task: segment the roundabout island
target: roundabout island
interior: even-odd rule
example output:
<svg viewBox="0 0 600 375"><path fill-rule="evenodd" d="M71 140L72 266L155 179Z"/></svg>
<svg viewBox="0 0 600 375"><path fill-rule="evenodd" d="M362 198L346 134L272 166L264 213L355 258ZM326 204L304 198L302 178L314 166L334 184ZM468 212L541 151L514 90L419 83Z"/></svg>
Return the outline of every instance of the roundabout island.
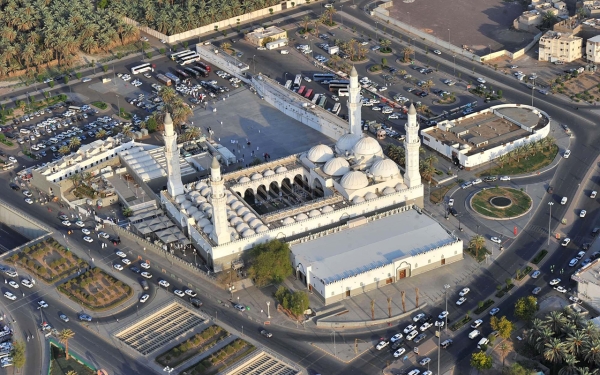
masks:
<svg viewBox="0 0 600 375"><path fill-rule="evenodd" d="M523 191L517 189L505 187L495 187L497 188L484 189L474 194L469 202L472 209L478 214L489 219L497 220L501 220L517 218L526 214L532 209L532 200L530 196Z"/></svg>

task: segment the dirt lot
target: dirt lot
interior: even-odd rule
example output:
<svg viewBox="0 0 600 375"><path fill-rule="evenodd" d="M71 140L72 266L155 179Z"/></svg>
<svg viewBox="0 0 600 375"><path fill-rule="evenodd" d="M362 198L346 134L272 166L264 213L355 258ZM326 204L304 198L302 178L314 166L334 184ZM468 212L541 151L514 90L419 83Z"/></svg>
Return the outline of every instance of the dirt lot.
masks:
<svg viewBox="0 0 600 375"><path fill-rule="evenodd" d="M391 16L414 27L447 41L450 33L450 42L457 46L467 45L478 54L487 54L491 45L491 51L506 49L511 51L520 49L532 40L533 34L508 29L514 20L524 11L519 2L507 2L500 0L482 0L478 1L460 0L450 2L443 0L418 0L411 3L405 3L399 0L395 0L393 7L389 8Z"/></svg>

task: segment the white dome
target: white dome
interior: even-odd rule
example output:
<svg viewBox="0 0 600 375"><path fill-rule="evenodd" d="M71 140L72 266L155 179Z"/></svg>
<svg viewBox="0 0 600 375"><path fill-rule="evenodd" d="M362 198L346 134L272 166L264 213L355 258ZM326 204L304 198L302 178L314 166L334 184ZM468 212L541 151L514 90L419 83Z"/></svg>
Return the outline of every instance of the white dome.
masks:
<svg viewBox="0 0 600 375"><path fill-rule="evenodd" d="M395 186L395 190L399 192L405 189L407 189L407 185L406 185L403 183L399 183Z"/></svg>
<svg viewBox="0 0 600 375"><path fill-rule="evenodd" d="M200 192L202 196L207 197L211 192L211 188L208 187L204 187Z"/></svg>
<svg viewBox="0 0 600 375"><path fill-rule="evenodd" d="M252 181L260 179L264 176L260 175L262 174L256 173L251 176L251 180L254 180Z"/></svg>
<svg viewBox="0 0 600 375"><path fill-rule="evenodd" d="M325 145L320 144L313 147L308 151L307 157L311 162L316 163L322 163L327 161L334 156L333 150L329 147Z"/></svg>
<svg viewBox="0 0 600 375"><path fill-rule="evenodd" d="M258 233L262 233L268 231L269 229L268 227L264 225L260 225L259 227L255 228L255 232Z"/></svg>
<svg viewBox="0 0 600 375"><path fill-rule="evenodd" d="M330 206L329 205L324 207L323 206L322 211L324 213L329 213L334 211L334 209Z"/></svg>
<svg viewBox="0 0 600 375"><path fill-rule="evenodd" d="M233 217L235 218L230 219L229 223L230 221L231 226L236 226L240 224L244 223L242 219L238 217Z"/></svg>
<svg viewBox="0 0 600 375"><path fill-rule="evenodd" d="M208 211L207 210L212 207L210 203L204 202L206 203L201 203L199 206L200 209L204 211Z"/></svg>
<svg viewBox="0 0 600 375"><path fill-rule="evenodd" d="M203 228L203 231L208 234L212 233L214 229L214 226L211 224Z"/></svg>
<svg viewBox="0 0 600 375"><path fill-rule="evenodd" d="M312 219L312 217L316 217L322 214L321 213L321 212L315 209L314 209L310 211L309 215Z"/></svg>
<svg viewBox="0 0 600 375"><path fill-rule="evenodd" d="M233 218L238 217L236 212L229 210L228 210L226 215L228 220L232 220Z"/></svg>
<svg viewBox="0 0 600 375"><path fill-rule="evenodd" d="M202 188L207 186L208 185L204 182L200 181L195 184L195 189L197 190L201 190Z"/></svg>
<svg viewBox="0 0 600 375"><path fill-rule="evenodd" d="M343 154L347 151L351 151L356 143L361 139L361 135L350 134L346 134L341 137L338 140L336 144L336 148L338 152Z"/></svg>
<svg viewBox="0 0 600 375"><path fill-rule="evenodd" d="M254 218L248 222L248 224L251 228L255 229L260 226L262 225L262 223L259 219L255 218Z"/></svg>
<svg viewBox="0 0 600 375"><path fill-rule="evenodd" d="M238 183L244 183L252 181L246 176L241 176L243 177L239 178Z"/></svg>
<svg viewBox="0 0 600 375"><path fill-rule="evenodd" d="M250 222L249 221L256 218L256 216L252 213L250 213L252 212L248 213L243 216L243 220L246 222Z"/></svg>
<svg viewBox="0 0 600 375"><path fill-rule="evenodd" d="M276 168L275 172L278 173L283 173L287 171L288 171L286 167L285 166L281 166L277 168Z"/></svg>
<svg viewBox="0 0 600 375"><path fill-rule="evenodd" d="M204 218L200 220L199 220L197 224L198 226L199 227L204 229L207 226L211 224L211 223L208 219Z"/></svg>
<svg viewBox="0 0 600 375"><path fill-rule="evenodd" d="M271 176L275 174L275 172L269 169L264 172L263 173L263 177L266 177Z"/></svg>
<svg viewBox="0 0 600 375"><path fill-rule="evenodd" d="M394 188L390 187L386 187L383 191L383 194L386 195L390 195L396 193L396 190Z"/></svg>
<svg viewBox="0 0 600 375"><path fill-rule="evenodd" d="M180 204L184 202L185 200L186 202L186 197L183 195L177 195L179 196L175 197L175 202L178 204Z"/></svg>
<svg viewBox="0 0 600 375"><path fill-rule="evenodd" d="M238 239L239 237L238 233L236 232L234 228L229 228L229 232L230 236L232 239L233 240Z"/></svg>
<svg viewBox="0 0 600 375"><path fill-rule="evenodd" d="M240 232L241 233L246 230L250 228L249 227L246 223L243 223L239 224L235 227L236 231Z"/></svg>
<svg viewBox="0 0 600 375"><path fill-rule="evenodd" d="M306 214L302 213L296 216L296 221L300 221L308 219L308 216Z"/></svg>
<svg viewBox="0 0 600 375"><path fill-rule="evenodd" d="M236 201L232 203L231 206L232 209L236 210L242 207L244 207L243 203L240 202L240 201Z"/></svg>
<svg viewBox="0 0 600 375"><path fill-rule="evenodd" d="M364 196L365 200L371 200L377 198L377 195L376 194L372 192L369 192Z"/></svg>
<svg viewBox="0 0 600 375"><path fill-rule="evenodd" d="M187 198L191 200L192 199L201 195L200 194L198 191L192 191L186 195L189 197Z"/></svg>
<svg viewBox="0 0 600 375"><path fill-rule="evenodd" d="M357 197L354 197L352 201L354 205L355 204L361 203L365 202L365 199L364 198L360 196L355 196Z"/></svg>
<svg viewBox="0 0 600 375"><path fill-rule="evenodd" d="M368 137L364 137L355 144L352 150L356 156L371 156L383 153L382 152L382 149L379 143L375 139Z"/></svg>
<svg viewBox="0 0 600 375"><path fill-rule="evenodd" d="M236 210L236 211L239 216L243 216L248 213L251 212L245 207L241 207Z"/></svg>
<svg viewBox="0 0 600 375"><path fill-rule="evenodd" d="M244 238L249 237L256 234L252 229L246 229L242 234L242 235Z"/></svg>
<svg viewBox="0 0 600 375"><path fill-rule="evenodd" d="M188 215L192 215L197 212L198 212L198 208L197 208L194 206L190 207L187 210Z"/></svg>
<svg viewBox="0 0 600 375"><path fill-rule="evenodd" d="M375 161L370 169L370 173L375 177L380 178L389 178L397 176L400 173L396 163L389 159L384 159Z"/></svg>
<svg viewBox="0 0 600 375"><path fill-rule="evenodd" d="M180 207L184 209L187 209L192 206L192 202L186 200L186 201L183 202Z"/></svg>
<svg viewBox="0 0 600 375"><path fill-rule="evenodd" d="M327 161L323 168L323 172L331 176L341 176L345 174L349 171L349 164L346 159L340 157L336 157Z"/></svg>
<svg viewBox="0 0 600 375"><path fill-rule="evenodd" d="M207 198L204 197L200 195L196 197L195 196L194 201L197 205L207 202Z"/></svg>
<svg viewBox="0 0 600 375"><path fill-rule="evenodd" d="M204 213L200 211L195 212L193 215L192 214L194 220L198 221L203 218L205 217Z"/></svg>
<svg viewBox="0 0 600 375"><path fill-rule="evenodd" d="M285 225L288 225L293 223L296 221L291 217L287 217L281 222Z"/></svg>
<svg viewBox="0 0 600 375"><path fill-rule="evenodd" d="M212 218L213 214L213 210L212 207L211 207L206 210L205 211L206 216L210 218Z"/></svg>
<svg viewBox="0 0 600 375"><path fill-rule="evenodd" d="M230 194L227 196L226 203L230 205L239 200L234 196Z"/></svg>
<svg viewBox="0 0 600 375"><path fill-rule="evenodd" d="M353 190L357 190L368 186L368 180L366 176L363 172L357 171L351 171L344 175L341 180L341 185L344 189Z"/></svg>

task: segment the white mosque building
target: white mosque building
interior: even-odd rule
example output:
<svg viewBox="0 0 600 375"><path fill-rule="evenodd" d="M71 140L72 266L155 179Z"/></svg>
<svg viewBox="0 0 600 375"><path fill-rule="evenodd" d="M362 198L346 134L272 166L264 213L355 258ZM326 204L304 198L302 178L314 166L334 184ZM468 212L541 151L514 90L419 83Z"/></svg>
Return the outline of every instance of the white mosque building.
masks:
<svg viewBox="0 0 600 375"><path fill-rule="evenodd" d="M373 138L364 135L361 129L361 99L357 71L353 68L350 76L349 101L349 133L340 137L334 146L318 145L303 153L292 155L224 175L216 158L212 162L209 179L182 186L176 163L169 163L169 178L168 189L161 192L161 202L171 216L186 233L200 254L215 271L231 268L234 262L243 258L243 253L257 244L276 239L291 242L295 268L308 287L318 292L327 303L368 289L374 285L410 276L437 265L441 265L462 259L462 242L417 208L423 206L423 187L419 171L419 129L415 107L411 105L406 126L406 171L403 176L397 164L385 156L379 143ZM310 256L311 249L303 251L303 247L318 243L320 239L331 238L375 225L386 222L386 218L400 218L408 225L399 231L392 227L384 234L373 228L384 237L404 235L402 242L397 238L378 245L378 238L362 243L360 249L353 249L352 243L340 248L334 244L319 250L319 256ZM345 252L355 252L346 269L338 259L335 272L319 262L327 262L327 250L338 257ZM428 263L405 261L410 258L431 252L437 259ZM172 143L172 122L168 116L165 122L165 143ZM343 289L328 290L328 286L350 277L358 283L346 283ZM176 158L176 153L167 145L167 158ZM422 238L409 240L411 233ZM373 278L372 272L384 273ZM369 277L370 282L358 279Z"/></svg>

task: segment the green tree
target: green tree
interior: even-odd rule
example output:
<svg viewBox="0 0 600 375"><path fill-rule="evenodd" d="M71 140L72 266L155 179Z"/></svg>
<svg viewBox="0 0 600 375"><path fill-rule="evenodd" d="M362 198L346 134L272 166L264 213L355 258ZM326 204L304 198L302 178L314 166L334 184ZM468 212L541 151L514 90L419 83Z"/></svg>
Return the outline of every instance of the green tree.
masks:
<svg viewBox="0 0 600 375"><path fill-rule="evenodd" d="M536 313L538 309L537 302L537 298L533 296L526 296L528 297L523 297L517 300L515 304L515 316L522 320L527 321L532 320Z"/></svg>
<svg viewBox="0 0 600 375"><path fill-rule="evenodd" d="M554 11L549 11L543 16L542 21L542 28L549 28L559 21Z"/></svg>
<svg viewBox="0 0 600 375"><path fill-rule="evenodd" d="M51 82L48 82L49 87L52 88L55 86L55 82L53 81L49 81Z"/></svg>
<svg viewBox="0 0 600 375"><path fill-rule="evenodd" d="M291 304L290 309L294 314L299 315L303 314L307 310L309 306L309 297L307 292L303 290L298 290L292 294L291 300Z"/></svg>
<svg viewBox="0 0 600 375"><path fill-rule="evenodd" d="M24 342L20 340L17 340L13 342L13 347L12 352L13 362L14 366L18 369L21 369L24 365L26 360L25 351L25 346Z"/></svg>
<svg viewBox="0 0 600 375"><path fill-rule="evenodd" d="M381 59L382 63L382 67L386 67L387 65L387 58L383 58Z"/></svg>
<svg viewBox="0 0 600 375"><path fill-rule="evenodd" d="M108 0L100 0L98 3L98 8L103 9L105 9L108 5Z"/></svg>
<svg viewBox="0 0 600 375"><path fill-rule="evenodd" d="M499 320L496 316L492 316L490 320L490 324L493 330L498 331L500 337L507 339L509 338L514 329L514 324L505 317L507 316L502 316Z"/></svg>
<svg viewBox="0 0 600 375"><path fill-rule="evenodd" d="M484 237L480 235L475 235L477 236L473 236L469 242L469 248L475 250L475 255L477 259L479 252L484 246L485 244L485 239Z"/></svg>
<svg viewBox="0 0 600 375"><path fill-rule="evenodd" d="M81 79L82 75L82 73L78 72L76 74L77 79Z"/></svg>
<svg viewBox="0 0 600 375"><path fill-rule="evenodd" d="M68 75L67 74L64 78L64 83L67 84L68 84L70 79Z"/></svg>
<svg viewBox="0 0 600 375"><path fill-rule="evenodd" d="M66 358L68 361L69 357L69 351L68 346L69 340L71 340L75 335L75 333L70 329L64 329L59 332L58 337L60 343L64 345L65 345L65 350Z"/></svg>
<svg viewBox="0 0 600 375"><path fill-rule="evenodd" d="M158 124L155 118L153 117L151 117L146 123L147 129L149 133L151 133L156 132L158 128Z"/></svg>
<svg viewBox="0 0 600 375"><path fill-rule="evenodd" d="M58 152L63 155L65 155L69 153L70 152L70 148L67 146L63 146L59 148Z"/></svg>
<svg viewBox="0 0 600 375"><path fill-rule="evenodd" d="M149 59L152 58L153 54L152 51L150 51L146 53L146 57Z"/></svg>
<svg viewBox="0 0 600 375"><path fill-rule="evenodd" d="M108 65L103 65L102 68L105 73L108 71L109 67Z"/></svg>
<svg viewBox="0 0 600 375"><path fill-rule="evenodd" d="M293 270L290 258L290 250L288 244L278 240L274 240L265 243L257 245L249 251L250 263L249 273L255 284L260 287L272 283L279 283L292 274Z"/></svg>
<svg viewBox="0 0 600 375"><path fill-rule="evenodd" d="M501 90L497 90L497 95L498 99L502 99L503 95L503 91Z"/></svg>
<svg viewBox="0 0 600 375"><path fill-rule="evenodd" d="M517 363L514 363L510 368L508 374L511 375L529 375L531 374L531 370L524 368L521 364Z"/></svg>
<svg viewBox="0 0 600 375"><path fill-rule="evenodd" d="M77 148L81 143L80 139L77 137L71 137L69 140L69 148Z"/></svg>
<svg viewBox="0 0 600 375"><path fill-rule="evenodd" d="M470 364L472 367L478 370L484 370L491 369L492 367L492 357L491 355L487 355L485 352L481 351L482 352L476 352L472 354Z"/></svg>

